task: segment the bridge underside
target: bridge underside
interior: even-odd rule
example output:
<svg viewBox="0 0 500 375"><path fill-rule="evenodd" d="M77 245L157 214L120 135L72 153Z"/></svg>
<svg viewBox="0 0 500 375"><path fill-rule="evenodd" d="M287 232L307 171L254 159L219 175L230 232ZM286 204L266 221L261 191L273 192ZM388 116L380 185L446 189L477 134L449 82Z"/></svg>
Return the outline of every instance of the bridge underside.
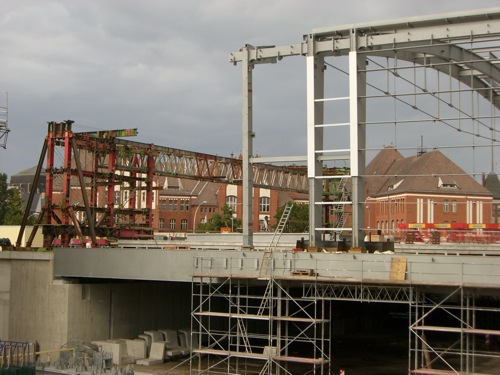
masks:
<svg viewBox="0 0 500 375"><path fill-rule="evenodd" d="M332 329L331 323L332 301L350 301L407 304L409 319L409 365L415 374L432 374L431 369L443 371L466 370L472 372L497 354L484 348L485 338L500 336L498 297L500 289L500 258L492 256L474 256L395 254L280 252L272 253L269 262L265 262L266 252L229 250L193 250L110 248L94 249L63 248L55 250L54 271L56 277L87 279L124 279L192 282L192 325L197 341L194 345L196 355L207 356L215 361L212 371L254 369L256 374L278 373L287 374L313 370L324 375L330 373ZM298 348L306 355L292 355ZM194 373L205 373L206 369L193 369Z"/></svg>

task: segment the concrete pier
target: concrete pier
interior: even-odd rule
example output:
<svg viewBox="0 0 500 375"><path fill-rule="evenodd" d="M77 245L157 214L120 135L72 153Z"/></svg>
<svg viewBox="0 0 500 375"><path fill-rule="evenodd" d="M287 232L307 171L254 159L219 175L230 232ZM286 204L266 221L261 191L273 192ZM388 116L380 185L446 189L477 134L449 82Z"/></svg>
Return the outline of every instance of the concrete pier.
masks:
<svg viewBox="0 0 500 375"><path fill-rule="evenodd" d="M54 252L15 252L5 251L0 253L0 337L5 340L39 342L41 350L59 349L61 345L74 339L81 340L105 340L117 338L134 338L146 329L155 329L167 327L178 328L189 327L190 319L191 287L189 283L142 281L73 279L68 281L54 276Z"/></svg>

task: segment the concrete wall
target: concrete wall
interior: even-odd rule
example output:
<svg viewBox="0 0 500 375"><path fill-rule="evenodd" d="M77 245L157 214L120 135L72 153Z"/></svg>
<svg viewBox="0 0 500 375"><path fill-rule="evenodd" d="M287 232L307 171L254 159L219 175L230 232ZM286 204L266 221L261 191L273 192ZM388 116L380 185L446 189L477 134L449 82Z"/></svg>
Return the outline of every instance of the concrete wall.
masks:
<svg viewBox="0 0 500 375"><path fill-rule="evenodd" d="M87 279L87 283L80 284L74 281L53 280L53 253L47 253L4 251L0 253L0 338L5 340L39 342L41 350L57 349L70 340L100 340L113 338L134 338L145 330L167 328L183 328L190 327L191 283L101 280L95 283Z"/></svg>
<svg viewBox="0 0 500 375"><path fill-rule="evenodd" d="M0 339L9 337L9 320L10 296L11 274L10 263L0 261Z"/></svg>
<svg viewBox="0 0 500 375"><path fill-rule="evenodd" d="M2 252L12 255L10 259L2 258L2 263L10 263L10 291L8 339L16 341L39 341L42 350L57 348L64 342L67 336L68 306L67 302L68 296L68 286L62 283L53 281L52 271L53 267L52 254L48 253L22 252Z"/></svg>
<svg viewBox="0 0 500 375"><path fill-rule="evenodd" d="M0 238L9 238L12 244L15 245L19 234L20 229L20 225L2 225L0 228ZM32 247L43 247L43 237L41 229L38 229L32 244ZM21 246L24 247L30 235L33 230L33 226L27 226L22 237Z"/></svg>
<svg viewBox="0 0 500 375"><path fill-rule="evenodd" d="M190 327L190 291L191 285L183 283L161 282L135 282L131 281L122 283L112 282L105 282L90 284L72 285L69 295L68 320L68 339L101 340L123 338L135 338L146 330L153 329Z"/></svg>

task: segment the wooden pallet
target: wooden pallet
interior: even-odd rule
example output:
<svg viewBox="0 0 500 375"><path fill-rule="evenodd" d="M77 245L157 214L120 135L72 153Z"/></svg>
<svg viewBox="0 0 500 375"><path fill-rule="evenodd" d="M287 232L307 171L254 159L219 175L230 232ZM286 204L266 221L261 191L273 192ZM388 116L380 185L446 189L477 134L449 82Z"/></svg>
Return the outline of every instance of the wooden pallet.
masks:
<svg viewBox="0 0 500 375"><path fill-rule="evenodd" d="M314 276L316 275L314 271L315 270L309 269L300 269L298 270L292 271L291 274L293 276Z"/></svg>

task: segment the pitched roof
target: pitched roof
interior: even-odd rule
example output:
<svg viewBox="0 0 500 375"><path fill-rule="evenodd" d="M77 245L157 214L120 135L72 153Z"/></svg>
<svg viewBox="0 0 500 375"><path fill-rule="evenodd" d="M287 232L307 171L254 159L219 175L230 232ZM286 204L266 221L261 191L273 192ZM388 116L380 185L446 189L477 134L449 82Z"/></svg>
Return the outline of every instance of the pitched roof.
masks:
<svg viewBox="0 0 500 375"><path fill-rule="evenodd" d="M397 160L404 159L403 155L398 150L391 146L389 146L381 150L372 160L367 166L365 171L366 179L366 192L367 196L372 196L378 192L386 182L388 178L389 172L392 166Z"/></svg>
<svg viewBox="0 0 500 375"><path fill-rule="evenodd" d="M494 199L500 199L500 181L497 174L490 172L487 176L485 180L485 186L493 195Z"/></svg>
<svg viewBox="0 0 500 375"><path fill-rule="evenodd" d="M12 177L17 176L28 176L32 178L36 173L37 167L36 165L32 167L21 171L13 175L12 176ZM45 175L45 170L42 168L40 172L41 175Z"/></svg>
<svg viewBox="0 0 500 375"><path fill-rule="evenodd" d="M211 182L175 177L168 177L162 176L159 180L159 186L161 186L160 194L161 196L192 197L192 204L197 205L204 201L211 205L217 205L217 194L220 187L220 183Z"/></svg>
<svg viewBox="0 0 500 375"><path fill-rule="evenodd" d="M401 157L399 153L379 153L384 159L392 156L392 160L379 160L379 165L388 166L385 172L386 178L374 178L369 176L379 176L370 164L367 168L367 195L376 196L392 195L402 193L449 194L492 196L490 192L438 150L433 151L406 158Z"/></svg>

